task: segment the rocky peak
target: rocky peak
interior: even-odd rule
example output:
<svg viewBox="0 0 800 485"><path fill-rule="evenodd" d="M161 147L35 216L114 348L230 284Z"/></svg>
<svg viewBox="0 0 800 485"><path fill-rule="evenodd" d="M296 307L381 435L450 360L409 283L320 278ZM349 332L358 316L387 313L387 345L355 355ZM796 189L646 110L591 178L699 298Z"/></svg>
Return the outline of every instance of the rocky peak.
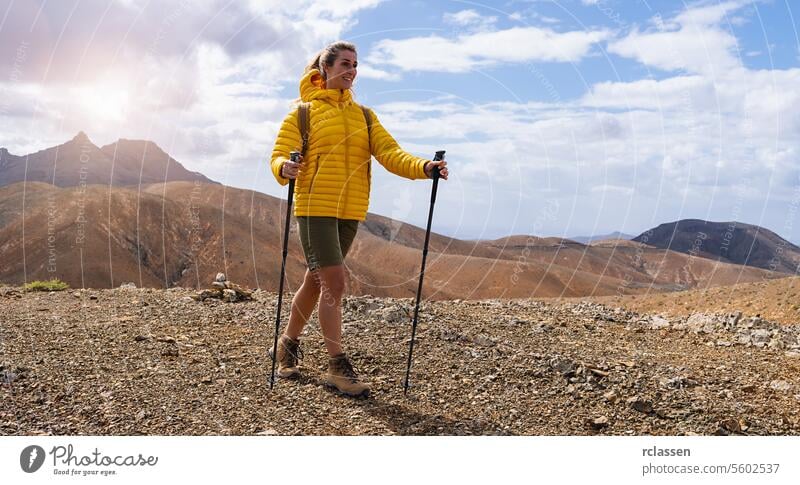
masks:
<svg viewBox="0 0 800 485"><path fill-rule="evenodd" d="M88 137L83 131L79 131L79 133L71 140L72 142L83 143L91 143L90 139Z"/></svg>

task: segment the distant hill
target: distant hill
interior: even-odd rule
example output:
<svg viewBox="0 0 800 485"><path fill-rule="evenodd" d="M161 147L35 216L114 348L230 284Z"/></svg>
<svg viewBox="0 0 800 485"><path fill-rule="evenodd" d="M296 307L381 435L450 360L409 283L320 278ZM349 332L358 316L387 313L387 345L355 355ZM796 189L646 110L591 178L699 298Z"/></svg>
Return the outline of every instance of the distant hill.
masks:
<svg viewBox="0 0 800 485"><path fill-rule="evenodd" d="M285 201L261 193L212 184L179 181L131 188L90 185L83 190L73 187L61 188L45 183L17 183L0 188L0 282L18 284L36 279L61 278L74 287L115 287L126 281L147 287L206 286L220 270L244 286L277 290ZM642 245L588 246L571 241L521 237L488 241L464 241L432 233L425 279L425 297L476 299L500 297L611 295L699 288L775 278L783 274L717 262ZM370 213L363 223L346 262L351 294L400 297L413 297L416 291L424 229ZM306 268L293 223L287 264L288 290L297 289Z"/></svg>
<svg viewBox="0 0 800 485"><path fill-rule="evenodd" d="M585 236L579 236L569 237L569 239L584 244L589 244L597 241L608 240L614 240L618 239L625 240L630 240L634 238L634 236L617 231L607 234L603 235Z"/></svg>
<svg viewBox="0 0 800 485"><path fill-rule="evenodd" d="M163 151L154 142L133 140L121 140L101 148L93 144L85 133L80 132L71 140L63 144L30 154L18 156L10 153L4 148L0 148L0 186L22 181L50 183L60 187L77 186L83 184L98 184L118 186L124 186L173 181L196 181L206 183L218 183L197 172L191 172Z"/></svg>
<svg viewBox="0 0 800 485"><path fill-rule="evenodd" d="M205 287L219 271L244 286L276 290L279 277L285 200L257 192L227 187L187 170L152 142L124 140L98 148L82 133L67 143L20 158L2 150L0 198L0 282L15 284L57 277L76 287L109 288L128 281L146 287ZM783 273L712 260L620 238L594 240L589 245L563 238L514 235L492 240L467 241L431 233L424 297L434 299L456 298L467 299L639 294L700 288L784 277ZM415 296L425 230L376 214L368 214L346 260L350 294L395 297ZM297 289L305 272L305 263L293 223L287 264L288 290ZM27 182L6 183L24 176L25 159L29 165Z"/></svg>
<svg viewBox="0 0 800 485"><path fill-rule="evenodd" d="M686 219L660 225L641 234L632 240L654 247L671 250L728 263L750 266L784 273L797 274L800 263L800 248L769 230L759 226L736 222L713 222L696 219Z"/></svg>

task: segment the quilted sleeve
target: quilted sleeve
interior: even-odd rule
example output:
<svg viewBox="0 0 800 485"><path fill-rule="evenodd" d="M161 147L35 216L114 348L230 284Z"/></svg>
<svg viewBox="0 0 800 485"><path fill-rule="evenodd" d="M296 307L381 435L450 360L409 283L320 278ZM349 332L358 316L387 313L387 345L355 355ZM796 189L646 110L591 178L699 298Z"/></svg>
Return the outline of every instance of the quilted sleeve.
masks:
<svg viewBox="0 0 800 485"><path fill-rule="evenodd" d="M289 160L291 151L300 151L302 147L302 140L298 124L298 111L296 108L286 116L279 130L277 138L272 152L270 164L273 175L280 184L287 185L290 179L280 176L280 170L283 163Z"/></svg>
<svg viewBox="0 0 800 485"><path fill-rule="evenodd" d="M372 110L370 110L372 120L371 124L370 143L372 154L386 169L395 174L410 179L421 179L428 178L424 171L424 166L429 160L416 157L406 152L401 148L393 137L385 130Z"/></svg>

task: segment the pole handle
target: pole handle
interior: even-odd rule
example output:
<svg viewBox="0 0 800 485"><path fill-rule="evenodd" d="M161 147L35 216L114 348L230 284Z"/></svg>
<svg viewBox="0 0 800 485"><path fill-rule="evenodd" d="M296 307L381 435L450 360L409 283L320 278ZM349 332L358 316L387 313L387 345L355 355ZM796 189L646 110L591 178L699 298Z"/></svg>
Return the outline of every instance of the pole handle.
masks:
<svg viewBox="0 0 800 485"><path fill-rule="evenodd" d="M445 150L439 150L441 151L436 151L432 161L441 161L445 159ZM432 172L432 178L435 180L441 177L439 166L434 166Z"/></svg>

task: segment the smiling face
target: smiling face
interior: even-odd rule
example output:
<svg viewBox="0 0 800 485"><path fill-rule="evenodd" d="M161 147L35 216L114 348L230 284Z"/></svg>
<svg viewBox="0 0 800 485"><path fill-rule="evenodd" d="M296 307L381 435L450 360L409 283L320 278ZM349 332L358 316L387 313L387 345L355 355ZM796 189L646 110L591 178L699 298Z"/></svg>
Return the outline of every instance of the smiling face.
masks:
<svg viewBox="0 0 800 485"><path fill-rule="evenodd" d="M338 55L332 66L325 66L326 76L326 88L331 89L350 89L357 74L357 56L355 52L348 50L341 50Z"/></svg>

